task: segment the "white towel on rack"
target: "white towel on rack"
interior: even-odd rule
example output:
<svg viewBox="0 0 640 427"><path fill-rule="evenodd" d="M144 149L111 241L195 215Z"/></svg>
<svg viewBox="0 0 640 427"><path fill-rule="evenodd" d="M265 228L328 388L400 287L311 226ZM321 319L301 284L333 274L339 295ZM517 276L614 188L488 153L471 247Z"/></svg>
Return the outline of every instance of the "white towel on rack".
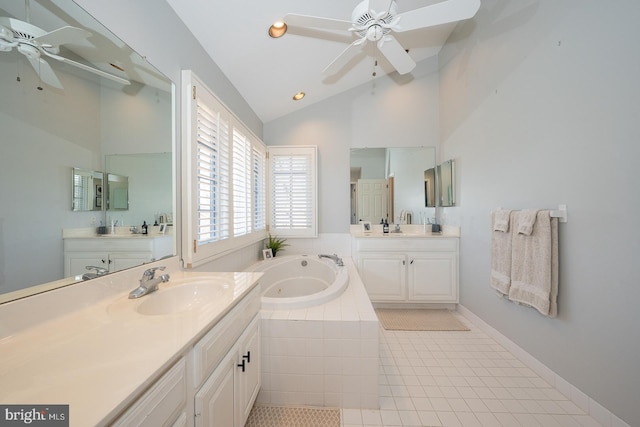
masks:
<svg viewBox="0 0 640 427"><path fill-rule="evenodd" d="M518 234L531 235L535 222L536 222L538 210L522 210L519 215L519 221L517 230Z"/></svg>
<svg viewBox="0 0 640 427"><path fill-rule="evenodd" d="M510 217L514 214L510 211L497 211L492 213L492 226L491 249L491 267L490 286L503 296L507 296L511 285L511 277L512 233L504 231L496 231L495 227L498 212L503 213L508 212ZM513 221L507 217L506 223Z"/></svg>
<svg viewBox="0 0 640 427"><path fill-rule="evenodd" d="M521 234L520 232L512 233L512 247L511 284L508 295L510 300L530 306L536 309L541 313L550 317L557 317L558 269L558 237L557 218L551 218L549 210L537 211L535 222L530 235ZM511 226L520 231L520 224L523 219L524 212L517 212Z"/></svg>
<svg viewBox="0 0 640 427"><path fill-rule="evenodd" d="M494 212L493 219L493 230L496 231L506 232L509 231L509 222L511 210L498 210Z"/></svg>

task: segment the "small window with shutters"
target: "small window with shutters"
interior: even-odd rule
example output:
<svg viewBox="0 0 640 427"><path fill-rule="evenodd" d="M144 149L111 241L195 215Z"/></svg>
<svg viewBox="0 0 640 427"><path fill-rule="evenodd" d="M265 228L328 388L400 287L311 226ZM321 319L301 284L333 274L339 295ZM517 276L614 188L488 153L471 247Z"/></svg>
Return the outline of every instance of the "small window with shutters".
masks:
<svg viewBox="0 0 640 427"><path fill-rule="evenodd" d="M269 146L270 208L270 234L285 237L317 237L317 148L313 146Z"/></svg>

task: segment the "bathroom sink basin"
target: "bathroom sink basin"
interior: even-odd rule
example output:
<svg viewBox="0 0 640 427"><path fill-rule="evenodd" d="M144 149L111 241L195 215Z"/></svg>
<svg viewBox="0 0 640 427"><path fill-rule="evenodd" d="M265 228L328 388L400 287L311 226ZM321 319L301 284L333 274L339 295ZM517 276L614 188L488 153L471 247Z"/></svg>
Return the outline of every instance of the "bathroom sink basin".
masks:
<svg viewBox="0 0 640 427"><path fill-rule="evenodd" d="M217 283L206 282L202 281L196 281L160 289L152 293L141 298L142 300L136 307L137 312L144 315L163 315L179 313L193 310L214 302L224 294L228 286Z"/></svg>

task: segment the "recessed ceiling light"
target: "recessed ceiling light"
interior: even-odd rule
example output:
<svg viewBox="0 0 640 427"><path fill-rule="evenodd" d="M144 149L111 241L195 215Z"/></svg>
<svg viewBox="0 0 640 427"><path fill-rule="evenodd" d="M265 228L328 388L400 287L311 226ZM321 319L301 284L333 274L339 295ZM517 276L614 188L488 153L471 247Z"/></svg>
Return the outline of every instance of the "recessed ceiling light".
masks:
<svg viewBox="0 0 640 427"><path fill-rule="evenodd" d="M269 28L268 33L270 37L274 38L278 38L283 36L287 31L287 24L282 21L275 21Z"/></svg>
<svg viewBox="0 0 640 427"><path fill-rule="evenodd" d="M293 96L293 100L296 101L303 99L305 96L306 95L305 92L300 91Z"/></svg>

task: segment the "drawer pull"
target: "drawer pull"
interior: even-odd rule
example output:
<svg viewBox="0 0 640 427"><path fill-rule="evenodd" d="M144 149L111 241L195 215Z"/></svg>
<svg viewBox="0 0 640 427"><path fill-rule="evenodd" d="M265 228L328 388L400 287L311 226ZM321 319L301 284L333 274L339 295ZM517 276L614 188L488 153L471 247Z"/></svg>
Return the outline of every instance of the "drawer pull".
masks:
<svg viewBox="0 0 640 427"><path fill-rule="evenodd" d="M237 367L241 367L242 368L242 372L245 372L245 360L243 360L242 363L237 364Z"/></svg>
<svg viewBox="0 0 640 427"><path fill-rule="evenodd" d="M248 351L247 354L242 356L244 360L245 358L247 362L247 363L251 363L250 358L250 351Z"/></svg>

